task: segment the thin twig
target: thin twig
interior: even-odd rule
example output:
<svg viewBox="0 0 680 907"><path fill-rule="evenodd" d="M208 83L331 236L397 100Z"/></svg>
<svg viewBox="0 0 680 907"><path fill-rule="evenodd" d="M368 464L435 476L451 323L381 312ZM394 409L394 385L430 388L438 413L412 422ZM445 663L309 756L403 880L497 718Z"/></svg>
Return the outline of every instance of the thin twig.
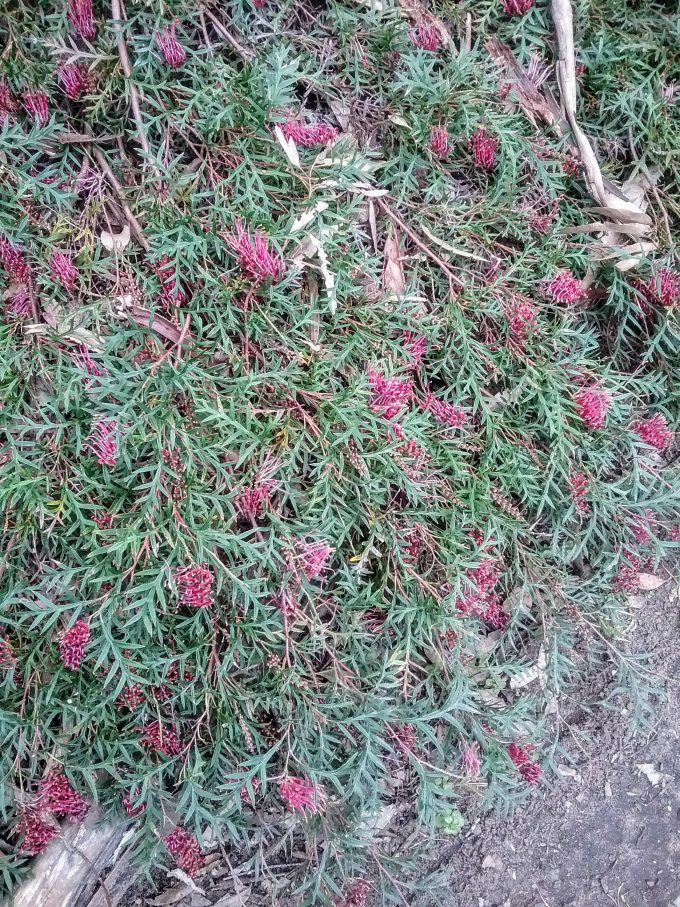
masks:
<svg viewBox="0 0 680 907"><path fill-rule="evenodd" d="M237 52L242 59L246 61L252 60L255 56L254 52L241 44L210 10L204 9L205 14L212 23L215 29Z"/></svg>
<svg viewBox="0 0 680 907"><path fill-rule="evenodd" d="M380 198L376 198L375 201L388 217L394 221L410 238L419 249L442 269L447 276L450 282L456 285L460 288L464 287L464 282L453 273L448 266L430 247L425 244L411 228L407 226L401 218L393 212L385 202Z"/></svg>
<svg viewBox="0 0 680 907"><path fill-rule="evenodd" d="M149 251L150 245L139 223L130 209L125 200L123 189L114 174L103 153L100 149L95 148L93 152L96 160L105 176L114 190L130 227L130 231L138 243L145 251Z"/></svg>

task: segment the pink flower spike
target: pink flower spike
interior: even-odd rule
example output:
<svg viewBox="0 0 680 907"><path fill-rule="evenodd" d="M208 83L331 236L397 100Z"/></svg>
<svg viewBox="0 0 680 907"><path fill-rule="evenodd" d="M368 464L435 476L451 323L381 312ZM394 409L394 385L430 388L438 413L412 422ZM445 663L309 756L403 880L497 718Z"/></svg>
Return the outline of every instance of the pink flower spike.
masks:
<svg viewBox="0 0 680 907"><path fill-rule="evenodd" d="M466 775L472 778L478 777L480 773L481 765L479 754L479 748L477 743L473 743L464 747L461 752L461 762Z"/></svg>
<svg viewBox="0 0 680 907"><path fill-rule="evenodd" d="M339 133L339 129L324 123L306 124L296 120L292 120L283 124L282 131L286 140L291 139L298 145L305 147L309 147L322 144L328 144L334 141L337 137Z"/></svg>
<svg viewBox="0 0 680 907"><path fill-rule="evenodd" d="M80 619L69 628L62 633L59 645L60 658L63 664L68 668L73 671L77 670L80 666L85 657L85 650L90 640L90 631L88 621L84 619Z"/></svg>
<svg viewBox="0 0 680 907"><path fill-rule="evenodd" d="M274 488L274 482L268 479L246 487L237 497L235 503L236 508L241 517L250 520L255 520L262 516L265 509L269 506L271 493Z"/></svg>
<svg viewBox="0 0 680 907"><path fill-rule="evenodd" d="M429 139L430 148L434 155L444 160L447 157L449 149L448 142L448 133L445 127L441 126L431 128Z"/></svg>
<svg viewBox="0 0 680 907"><path fill-rule="evenodd" d="M590 508L587 497L589 486L588 478L582 470L569 474L569 482L571 498L577 511L584 514L588 513Z"/></svg>
<svg viewBox="0 0 680 907"><path fill-rule="evenodd" d="M675 434L668 427L666 418L662 413L657 413L649 418L638 420L633 427L636 432L644 443L661 451L665 450L672 442Z"/></svg>
<svg viewBox="0 0 680 907"><path fill-rule="evenodd" d="M100 419L94 425L84 449L90 449L95 456L99 464L113 467L117 464L118 452L118 444L116 436L118 430L115 420L109 419Z"/></svg>
<svg viewBox="0 0 680 907"><path fill-rule="evenodd" d="M409 367L414 371L419 370L428 348L427 338L423 335L418 335L410 331L404 331L402 335L402 341L406 351L409 355L411 360Z"/></svg>
<svg viewBox="0 0 680 907"><path fill-rule="evenodd" d="M522 350L528 338L537 330L538 311L535 305L527 299L519 297L513 297L505 307L505 311L508 321L510 337Z"/></svg>
<svg viewBox="0 0 680 907"><path fill-rule="evenodd" d="M72 100L77 100L81 95L89 90L90 86L89 70L84 66L79 64L67 64L60 68L57 74L58 80L66 96Z"/></svg>
<svg viewBox="0 0 680 907"><path fill-rule="evenodd" d="M75 820L82 820L87 814L89 810L89 804L80 793L74 790L67 778L61 771L55 771L41 781L38 793L38 803L41 809L48 812L52 812L60 816L68 816Z"/></svg>
<svg viewBox="0 0 680 907"><path fill-rule="evenodd" d="M67 16L75 35L89 40L95 37L96 32L96 28L93 16L92 0L69 0Z"/></svg>
<svg viewBox="0 0 680 907"><path fill-rule="evenodd" d="M79 273L72 260L71 256L59 251L54 251L51 262L51 276L54 281L61 284L67 290L72 290Z"/></svg>
<svg viewBox="0 0 680 907"><path fill-rule="evenodd" d="M24 810L15 830L19 836L24 836L19 849L21 853L38 854L43 852L51 840L59 834L58 826L54 823L48 823L43 819L38 811L31 808Z"/></svg>
<svg viewBox="0 0 680 907"><path fill-rule="evenodd" d="M165 846L174 858L179 868L185 872L191 877L195 876L198 871L203 868L205 862L198 843L195 837L181 827L177 827L164 838Z"/></svg>
<svg viewBox="0 0 680 907"><path fill-rule="evenodd" d="M15 659L12 649L7 641L4 637L0 636L0 668L9 668L13 666Z"/></svg>
<svg viewBox="0 0 680 907"><path fill-rule="evenodd" d="M656 274L652 276L642 288L650 300L659 304L665 307L669 307L680 302L680 274L667 268L660 268Z"/></svg>
<svg viewBox="0 0 680 907"><path fill-rule="evenodd" d="M577 407L578 415L590 429L600 429L604 427L606 415L612 404L611 398L607 391L595 384L589 387L582 389L573 397Z"/></svg>
<svg viewBox="0 0 680 907"><path fill-rule="evenodd" d="M30 275L28 266L23 253L16 245L4 237L0 239L0 260L4 269L7 274L13 281L21 283L28 283Z"/></svg>
<svg viewBox="0 0 680 907"><path fill-rule="evenodd" d="M387 419L393 419L407 405L411 402L413 394L413 384L412 379L389 378L375 371L368 371L368 378L371 388L371 395L369 403L371 410Z"/></svg>
<svg viewBox="0 0 680 907"><path fill-rule="evenodd" d="M179 737L174 729L157 721L148 724L142 729L143 733L140 739L141 744L151 750L170 756L176 756L181 752L182 746Z"/></svg>
<svg viewBox="0 0 680 907"><path fill-rule="evenodd" d="M157 46L165 63L175 69L180 67L184 62L186 58L186 51L176 38L176 24L174 20L170 25L165 25L160 33L155 33L154 38Z"/></svg>
<svg viewBox="0 0 680 907"><path fill-rule="evenodd" d="M504 11L507 15L522 15L529 11L533 7L535 0L502 0Z"/></svg>
<svg viewBox="0 0 680 907"><path fill-rule="evenodd" d="M478 126L470 140L470 146L477 166L485 170L490 171L494 169L496 162L495 158L499 143L498 137L490 134L487 130Z"/></svg>
<svg viewBox="0 0 680 907"><path fill-rule="evenodd" d="M226 233L222 235L239 260L239 265L246 275L250 277L255 285L269 279L276 281L283 276L285 269L283 259L276 253L269 249L267 235L257 229L252 236L246 230L243 222L239 217L234 224L235 233L231 234Z"/></svg>
<svg viewBox="0 0 680 907"><path fill-rule="evenodd" d="M206 564L191 565L178 568L173 571L173 579L182 604L195 608L203 609L211 606L214 601L212 586L214 581L213 572Z"/></svg>
<svg viewBox="0 0 680 907"><path fill-rule="evenodd" d="M7 300L7 311L13 315L20 318L28 317L31 313L30 294L24 289L20 289Z"/></svg>
<svg viewBox="0 0 680 907"><path fill-rule="evenodd" d="M279 792L283 800L295 811L314 814L320 813L323 809L325 798L323 792L312 783L301 778L289 776L279 782Z"/></svg>
<svg viewBox="0 0 680 907"><path fill-rule="evenodd" d="M295 557L298 565L302 573L310 580L316 578L321 577L326 570L328 561L333 552L332 548L323 542L317 542L307 543L299 540L296 548Z"/></svg>
<svg viewBox="0 0 680 907"><path fill-rule="evenodd" d="M423 410L431 413L436 420L441 424L453 428L459 428L467 422L468 418L468 414L462 407L448 402L437 397L433 394L428 389L421 404Z"/></svg>
<svg viewBox="0 0 680 907"><path fill-rule="evenodd" d="M563 270L557 272L546 285L546 291L551 298L556 302L563 302L570 305L575 303L584 298L586 294L581 281L574 277L571 271L567 270Z"/></svg>
<svg viewBox="0 0 680 907"><path fill-rule="evenodd" d="M512 742L507 748L507 752L512 762L517 768L520 774L526 782L532 785L537 784L541 777L542 773L541 767L532 757L531 753L533 748L528 746L524 747Z"/></svg>
<svg viewBox="0 0 680 907"><path fill-rule="evenodd" d="M83 373L83 379L84 383L89 384L86 376L91 377L102 377L109 374L108 371L98 364L91 356L88 348L84 345L80 345L76 351L69 354L73 365Z"/></svg>
<svg viewBox="0 0 680 907"><path fill-rule="evenodd" d="M122 802L123 808L126 814L131 817L136 817L145 812L146 808L146 804L143 801L139 803L139 792L135 787L123 793Z"/></svg>
<svg viewBox="0 0 680 907"><path fill-rule="evenodd" d="M423 50L434 52L438 51L442 44L442 40L439 31L432 23L422 20L418 25L416 29L411 30L409 33L411 40L416 47Z"/></svg>
<svg viewBox="0 0 680 907"><path fill-rule="evenodd" d="M49 101L45 92L40 90L23 92L22 97L24 107L27 112L39 126L46 124L49 120L50 115L49 110Z"/></svg>

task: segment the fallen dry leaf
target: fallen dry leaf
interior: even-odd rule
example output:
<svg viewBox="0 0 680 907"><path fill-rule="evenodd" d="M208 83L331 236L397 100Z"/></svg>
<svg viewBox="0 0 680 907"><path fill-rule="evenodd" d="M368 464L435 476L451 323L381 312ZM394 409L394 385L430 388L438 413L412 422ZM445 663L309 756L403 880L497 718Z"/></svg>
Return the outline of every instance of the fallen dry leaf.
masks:
<svg viewBox="0 0 680 907"><path fill-rule="evenodd" d="M245 907L250 898L251 892L251 887L241 887L236 893L224 896L214 903L212 907Z"/></svg>
<svg viewBox="0 0 680 907"><path fill-rule="evenodd" d="M102 231L100 235L100 239L105 249L118 252L124 250L130 242L130 227L126 224L120 233L116 234L106 231Z"/></svg>
<svg viewBox="0 0 680 907"><path fill-rule="evenodd" d="M401 255L399 235L393 226L385 243L384 250L384 259L383 284L385 289L399 295L404 295L406 287Z"/></svg>
<svg viewBox="0 0 680 907"><path fill-rule="evenodd" d="M638 573L638 580L640 589L644 591L652 591L657 589L664 585L666 581L660 577L646 573Z"/></svg>
<svg viewBox="0 0 680 907"><path fill-rule="evenodd" d="M151 899L145 899L145 903L151 907L168 907L179 902L191 892L191 887L183 883L176 888L166 890L156 897Z"/></svg>

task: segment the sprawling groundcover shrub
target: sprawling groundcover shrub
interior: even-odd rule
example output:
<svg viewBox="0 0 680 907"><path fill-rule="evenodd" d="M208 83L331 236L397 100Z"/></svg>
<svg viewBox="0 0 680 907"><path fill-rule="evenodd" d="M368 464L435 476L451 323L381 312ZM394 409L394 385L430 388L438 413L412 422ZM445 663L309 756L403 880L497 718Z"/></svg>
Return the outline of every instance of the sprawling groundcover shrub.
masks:
<svg viewBox="0 0 680 907"><path fill-rule="evenodd" d="M94 801L134 827L139 861L199 871L208 839L256 853L253 865L266 872L266 843L284 839L276 858L297 847L292 891L307 903L364 898L363 873L379 857L371 818L394 796L395 778L414 793L424 826L457 831L460 797L475 790L492 802L510 805L542 782L560 744L557 696L599 657L620 653L616 638L627 626L626 595L650 584L662 549L678 537L677 476L670 463L677 412L679 280L661 216L657 249L628 272L593 257L598 240L561 232L588 219L589 198L563 134L530 123L483 43L492 32L507 42L538 84L551 77L552 35L547 10L527 4L488 2L440 9L455 42L412 5L296 2L173 3L2 0L0 211L2 423L0 482L3 539L0 656L2 812L0 863L7 888L17 883L66 817L79 822ZM638 166L660 166L661 203L670 228L677 211L668 167L680 133L673 87L673 29L651 4L620 10L618 3L580 4L581 111L609 177L622 180ZM637 664L620 656L617 675L642 712L647 684ZM468 11L472 50L459 43Z"/></svg>

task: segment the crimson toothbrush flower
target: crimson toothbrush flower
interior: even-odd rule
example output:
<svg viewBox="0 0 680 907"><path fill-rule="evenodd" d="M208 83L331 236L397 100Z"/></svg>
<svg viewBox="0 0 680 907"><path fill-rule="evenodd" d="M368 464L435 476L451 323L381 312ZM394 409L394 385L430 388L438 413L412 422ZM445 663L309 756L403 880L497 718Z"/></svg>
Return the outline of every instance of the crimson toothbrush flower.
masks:
<svg viewBox="0 0 680 907"><path fill-rule="evenodd" d="M410 358L409 368L414 371L419 370L428 348L427 338L423 335L418 335L408 330L403 332L402 336L402 340L404 347Z"/></svg>
<svg viewBox="0 0 680 907"><path fill-rule="evenodd" d="M371 886L368 881L361 879L354 879L349 882L341 900L335 902L335 907L365 907Z"/></svg>
<svg viewBox="0 0 680 907"><path fill-rule="evenodd" d="M177 863L178 867L192 877L203 867L205 863L197 839L181 827L177 827L164 838L164 844Z"/></svg>
<svg viewBox="0 0 680 907"><path fill-rule="evenodd" d="M90 640L90 629L87 620L83 619L79 619L69 628L62 633L59 644L60 658L63 664L71 670L77 670L85 657L85 649Z"/></svg>
<svg viewBox="0 0 680 907"><path fill-rule="evenodd" d="M112 467L116 465L118 456L117 425L115 420L109 419L99 419L93 426L84 448L91 450L100 465L104 465Z"/></svg>
<svg viewBox="0 0 680 907"><path fill-rule="evenodd" d="M597 384L581 389L574 397L574 401L577 407L578 414L588 427L592 429L602 429L605 423L606 415L612 404L611 398L607 391Z"/></svg>
<svg viewBox="0 0 680 907"><path fill-rule="evenodd" d="M444 159L447 157L449 149L448 140L448 133L446 128L442 126L437 126L430 130L429 142L430 148L437 157Z"/></svg>
<svg viewBox="0 0 680 907"><path fill-rule="evenodd" d="M87 384L91 383L88 378L95 377L102 377L109 374L108 371L98 364L92 357L87 346L81 344L76 351L72 351L69 355L74 366L83 373L83 382Z"/></svg>
<svg viewBox="0 0 680 907"><path fill-rule="evenodd" d="M133 788L128 791L124 792L122 798L122 803L125 813L131 817L136 817L145 812L146 808L146 805L143 801L139 803L139 791L135 788Z"/></svg>
<svg viewBox="0 0 680 907"><path fill-rule="evenodd" d="M80 793L74 790L67 778L61 771L54 771L40 782L37 799L37 803L41 810L54 813L60 816L68 816L75 820L82 820L89 811L90 805Z"/></svg>
<svg viewBox="0 0 680 907"><path fill-rule="evenodd" d="M613 583L614 591L622 593L635 593L639 591L640 585L639 573L640 571L640 563L638 558L630 551L624 552L626 560L620 563L617 574L614 578Z"/></svg>
<svg viewBox="0 0 680 907"><path fill-rule="evenodd" d="M281 126L285 139L291 139L298 145L305 147L309 147L321 144L328 144L335 140L339 133L339 129L324 123L307 124L294 120L286 122Z"/></svg>
<svg viewBox="0 0 680 907"><path fill-rule="evenodd" d="M675 434L668 427L666 418L662 413L657 413L646 419L639 420L632 426L643 442L655 448L660 451L666 450L673 440Z"/></svg>
<svg viewBox="0 0 680 907"><path fill-rule="evenodd" d="M533 747L525 746L521 746L515 743L511 743L507 748L507 752L512 762L517 768L520 774L526 782L532 785L537 784L541 777L542 773L541 767L532 757Z"/></svg>
<svg viewBox="0 0 680 907"><path fill-rule="evenodd" d="M295 811L314 814L321 812L323 808L325 797L321 789L316 787L313 783L297 777L289 776L279 782L279 792L283 800Z"/></svg>
<svg viewBox="0 0 680 907"><path fill-rule="evenodd" d="M257 229L252 236L246 231L243 220L239 218L234 221L235 234L221 234L237 257L241 268L251 279L255 285L269 279L276 281L282 277L285 270L283 259L269 248L267 234Z"/></svg>
<svg viewBox="0 0 680 907"><path fill-rule="evenodd" d="M180 739L178 735L174 729L157 721L148 724L141 729L143 732L140 738L141 744L151 750L170 756L177 756L181 751L182 747Z"/></svg>
<svg viewBox="0 0 680 907"><path fill-rule="evenodd" d="M529 11L533 7L535 0L502 0L504 12L509 15L522 15Z"/></svg>
<svg viewBox="0 0 680 907"><path fill-rule="evenodd" d="M584 514L589 512L590 507L587 499L589 484L587 476L580 470L569 475L569 483L571 498L577 511Z"/></svg>
<svg viewBox="0 0 680 907"><path fill-rule="evenodd" d="M19 836L24 836L19 849L21 853L38 854L43 852L51 840L59 834L58 826L54 823L47 822L36 809L27 808L22 813L15 830Z"/></svg>
<svg viewBox="0 0 680 907"><path fill-rule="evenodd" d="M468 414L463 408L455 404L450 403L437 397L427 389L424 399L420 405L424 411L430 412L439 423L452 428L461 428L468 420Z"/></svg>
<svg viewBox="0 0 680 907"><path fill-rule="evenodd" d="M25 110L40 127L49 121L49 102L46 92L39 90L27 91L22 94L22 99Z"/></svg>
<svg viewBox="0 0 680 907"><path fill-rule="evenodd" d="M29 280L29 269L23 253L16 245L4 237L0 239L0 260L5 271L12 281L26 284Z"/></svg>
<svg viewBox="0 0 680 907"><path fill-rule="evenodd" d="M652 275L646 283L642 286L642 290L648 298L650 302L655 302L665 307L680 303L680 274L668 268L660 268L655 275Z"/></svg>
<svg viewBox="0 0 680 907"><path fill-rule="evenodd" d="M271 480L265 480L256 483L243 489L236 498L235 503L236 508L240 516L248 520L255 520L262 516L265 509L269 506L271 493L276 484Z"/></svg>
<svg viewBox="0 0 680 907"><path fill-rule="evenodd" d="M175 276L175 267L166 254L157 261L151 263L151 267L161 284L161 299L164 306L167 307L173 305L182 306L186 300L186 296L178 282Z"/></svg>
<svg viewBox="0 0 680 907"><path fill-rule="evenodd" d="M197 565L193 564L175 569L173 573L173 579L182 604L195 608L206 608L211 606L214 601L212 588L214 580L213 571L205 564Z"/></svg>
<svg viewBox="0 0 680 907"><path fill-rule="evenodd" d="M0 81L0 128L4 123L8 118L11 126L13 119L10 114L16 112L18 105L12 94L8 84L3 77Z"/></svg>
<svg viewBox="0 0 680 907"><path fill-rule="evenodd" d="M81 95L89 90L90 86L90 78L88 69L84 65L78 64L68 64L63 66L58 70L57 77L64 93L70 100L77 100Z"/></svg>
<svg viewBox="0 0 680 907"><path fill-rule="evenodd" d="M295 553L295 557L297 564L302 573L309 579L313 579L322 576L326 569L328 561L334 551L330 546L323 542L313 542L309 543L299 540L296 546Z"/></svg>
<svg viewBox="0 0 680 907"><path fill-rule="evenodd" d="M470 147L472 151L476 165L481 168L490 171L494 169L496 162L495 156L499 145L499 140L497 136L491 135L484 127L478 127L475 131L470 140Z"/></svg>
<svg viewBox="0 0 680 907"><path fill-rule="evenodd" d="M441 35L435 26L429 22L422 20L417 27L408 33L413 43L417 48L433 52L438 51L442 44Z"/></svg>
<svg viewBox="0 0 680 907"><path fill-rule="evenodd" d="M92 0L68 0L68 11L67 16L75 35L89 40L95 37L96 31L96 27L93 16L93 9Z"/></svg>
<svg viewBox="0 0 680 907"><path fill-rule="evenodd" d="M480 775L481 763L479 755L478 743L472 743L464 747L461 752L461 762L466 775L472 778L476 778Z"/></svg>
<svg viewBox="0 0 680 907"><path fill-rule="evenodd" d="M505 307L505 313L508 321L510 336L516 345L523 348L529 336L535 332L537 327L538 311L535 305L527 299L519 297L513 297Z"/></svg>
<svg viewBox="0 0 680 907"><path fill-rule="evenodd" d="M155 33L154 38L157 46L165 63L172 68L179 68L184 62L186 58L186 51L176 38L176 22L174 21L169 25L164 25L160 33Z"/></svg>
<svg viewBox="0 0 680 907"><path fill-rule="evenodd" d="M369 403L371 410L387 419L392 419L406 406L410 403L413 395L413 379L389 378L375 371L368 371L368 378L371 388L371 395Z"/></svg>
<svg viewBox="0 0 680 907"><path fill-rule="evenodd" d="M72 290L79 273L72 260L71 256L59 251L54 251L51 261L51 275L53 280L59 283L67 290Z"/></svg>
<svg viewBox="0 0 680 907"><path fill-rule="evenodd" d="M144 705L146 698L141 686L137 684L125 686L121 692L116 702L117 708L126 708L132 711L136 711Z"/></svg>
<svg viewBox="0 0 680 907"><path fill-rule="evenodd" d="M564 302L568 304L573 304L584 298L586 294L581 281L574 277L571 271L567 270L563 270L557 272L546 285L546 291L555 302Z"/></svg>
<svg viewBox="0 0 680 907"><path fill-rule="evenodd" d="M4 637L0 636L0 668L10 668L14 663L14 657L13 652L8 642Z"/></svg>
<svg viewBox="0 0 680 907"><path fill-rule="evenodd" d="M7 312L17 317L22 318L28 317L31 313L30 294L24 289L20 289L8 298L6 308Z"/></svg>

